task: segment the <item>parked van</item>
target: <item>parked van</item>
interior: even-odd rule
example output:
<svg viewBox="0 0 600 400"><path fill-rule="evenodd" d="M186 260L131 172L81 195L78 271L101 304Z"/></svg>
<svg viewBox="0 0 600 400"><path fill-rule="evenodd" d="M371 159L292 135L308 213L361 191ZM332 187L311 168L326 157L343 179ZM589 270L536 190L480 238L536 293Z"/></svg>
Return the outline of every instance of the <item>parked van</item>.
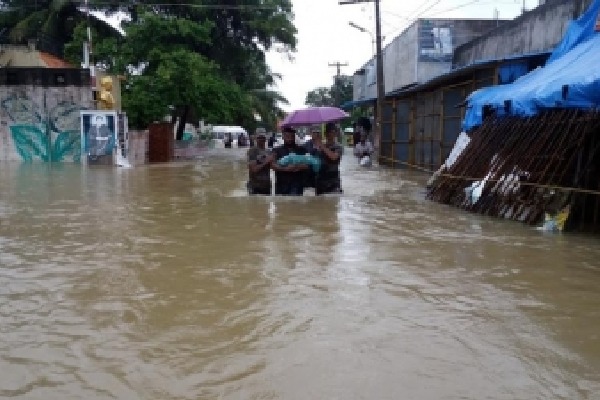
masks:
<svg viewBox="0 0 600 400"><path fill-rule="evenodd" d="M230 136L233 142L231 145L237 145L239 137L243 136L248 139L248 134L246 130L242 127L238 126L212 126L212 137L216 147L225 147L225 142Z"/></svg>

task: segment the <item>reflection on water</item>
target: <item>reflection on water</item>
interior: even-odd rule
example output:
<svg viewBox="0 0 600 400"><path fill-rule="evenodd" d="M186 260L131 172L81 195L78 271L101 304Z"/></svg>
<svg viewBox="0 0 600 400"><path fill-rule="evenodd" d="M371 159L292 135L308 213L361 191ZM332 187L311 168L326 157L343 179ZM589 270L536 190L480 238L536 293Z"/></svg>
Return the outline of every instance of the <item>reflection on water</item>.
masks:
<svg viewBox="0 0 600 400"><path fill-rule="evenodd" d="M127 170L66 165L1 165L0 180L0 397L27 399L467 399L600 399L600 289L599 244L597 237L547 234L517 223L489 219L423 200L423 176L405 171L358 168L347 152L342 175L345 192L341 197L274 198L245 196L246 169L242 150L216 150L195 163L147 166Z"/></svg>

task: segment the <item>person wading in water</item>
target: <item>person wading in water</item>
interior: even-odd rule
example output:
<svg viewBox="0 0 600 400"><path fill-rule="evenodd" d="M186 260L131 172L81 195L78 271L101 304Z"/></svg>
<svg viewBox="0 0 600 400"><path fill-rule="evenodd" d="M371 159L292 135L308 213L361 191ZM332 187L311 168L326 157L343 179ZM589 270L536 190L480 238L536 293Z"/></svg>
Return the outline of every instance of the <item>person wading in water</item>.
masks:
<svg viewBox="0 0 600 400"><path fill-rule="evenodd" d="M271 163L273 160L273 156L269 150L265 147L266 141L266 136L263 132L256 135L256 146L249 149L247 153L248 162L249 178L247 185L249 195L271 195L272 191L271 187L270 168Z"/></svg>
<svg viewBox="0 0 600 400"><path fill-rule="evenodd" d="M322 164L321 168L316 177L315 194L319 195L327 193L341 193L342 191L339 166L343 150L341 146L336 140L339 130L335 123L327 123L325 127L325 133L326 141L323 143L320 135L313 135L313 148L312 155L320 157Z"/></svg>
<svg viewBox="0 0 600 400"><path fill-rule="evenodd" d="M296 145L296 131L290 127L283 128L283 145L277 147L273 149L274 160L271 163L271 167L275 172L275 195L302 196L304 191L305 172L310 166L306 164L283 166L278 165L277 161L289 154L306 155L306 149L302 146Z"/></svg>

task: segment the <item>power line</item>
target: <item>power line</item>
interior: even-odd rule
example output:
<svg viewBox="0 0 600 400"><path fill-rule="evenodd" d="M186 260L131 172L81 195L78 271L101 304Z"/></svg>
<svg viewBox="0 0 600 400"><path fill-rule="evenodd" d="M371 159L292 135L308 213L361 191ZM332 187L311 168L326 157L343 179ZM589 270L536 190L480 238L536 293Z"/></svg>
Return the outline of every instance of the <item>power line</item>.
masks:
<svg viewBox="0 0 600 400"><path fill-rule="evenodd" d="M390 11L382 11L382 13L390 15L400 19L403 19L406 20L410 18L408 16L400 15Z"/></svg>
<svg viewBox="0 0 600 400"><path fill-rule="evenodd" d="M276 5L254 5L250 4L228 5L214 5L190 3L145 3L138 6L159 7L174 7L183 6L193 8L227 10L261 9L270 10L275 10L280 8ZM34 4L27 4L29 5L13 6L5 8L0 8L4 11L12 11L26 9L35 9L38 7ZM105 1L100 2L94 2L93 6L115 6L115 2ZM117 6L129 6L126 4L117 4ZM85 4L82 0L82 6Z"/></svg>
<svg viewBox="0 0 600 400"><path fill-rule="evenodd" d="M348 63L342 63L338 61L336 62L334 62L327 64L331 67L336 67L337 71L337 74L335 74L339 77L341 74L341 67L346 66L348 66Z"/></svg>
<svg viewBox="0 0 600 400"><path fill-rule="evenodd" d="M210 5L204 4L182 3L177 4L169 3L154 3L150 4L144 4L140 6L166 7L167 6L171 7L178 6L186 6L191 8L214 9L220 10L245 9L277 9L278 7L274 5ZM110 5L113 3L107 2L100 3L94 3L100 5Z"/></svg>
<svg viewBox="0 0 600 400"><path fill-rule="evenodd" d="M477 3L479 5L486 5L493 4L491 5L502 4L509 4L513 5L515 4L513 0L500 1L498 0L470 0L470 1L448 8L440 10L436 10L432 13L427 15L427 17L431 17L445 13L458 10L464 8L471 6ZM425 9L420 11L409 20L399 28L390 31L385 34L387 37L394 36L403 31L420 17L426 12L430 10L440 2L440 0L435 0L436 2ZM416 9L419 10L422 6Z"/></svg>
<svg viewBox="0 0 600 400"><path fill-rule="evenodd" d="M416 13L413 17L412 13L407 19L408 22L400 29L392 33L394 34L400 32L406 29L406 27L413 23L416 19L424 13L428 11L440 3L441 0L431 0L427 0L427 2L418 7L413 14ZM430 5L425 8L421 11L418 11L422 6L427 4L427 3L431 1L434 3Z"/></svg>

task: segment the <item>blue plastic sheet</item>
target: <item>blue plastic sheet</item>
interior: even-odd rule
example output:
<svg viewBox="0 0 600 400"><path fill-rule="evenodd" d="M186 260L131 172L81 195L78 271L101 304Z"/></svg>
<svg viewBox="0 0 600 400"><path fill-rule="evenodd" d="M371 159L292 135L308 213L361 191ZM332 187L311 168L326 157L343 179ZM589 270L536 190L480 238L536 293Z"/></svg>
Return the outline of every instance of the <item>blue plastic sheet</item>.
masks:
<svg viewBox="0 0 600 400"><path fill-rule="evenodd" d="M520 77L528 73L528 67L527 62L520 62L516 63L513 63L501 66L498 71L499 79L499 84L508 84L513 82Z"/></svg>
<svg viewBox="0 0 600 400"><path fill-rule="evenodd" d="M467 98L467 108L463 125L464 130L467 131L481 124L483 120L484 107L489 106L498 116L533 116L544 110L555 108L576 108L587 109L600 107L600 33L594 30L600 9L600 0L595 0L584 14L578 20L571 22L563 39L555 49L544 67L537 69L509 84L484 88L474 92Z"/></svg>

